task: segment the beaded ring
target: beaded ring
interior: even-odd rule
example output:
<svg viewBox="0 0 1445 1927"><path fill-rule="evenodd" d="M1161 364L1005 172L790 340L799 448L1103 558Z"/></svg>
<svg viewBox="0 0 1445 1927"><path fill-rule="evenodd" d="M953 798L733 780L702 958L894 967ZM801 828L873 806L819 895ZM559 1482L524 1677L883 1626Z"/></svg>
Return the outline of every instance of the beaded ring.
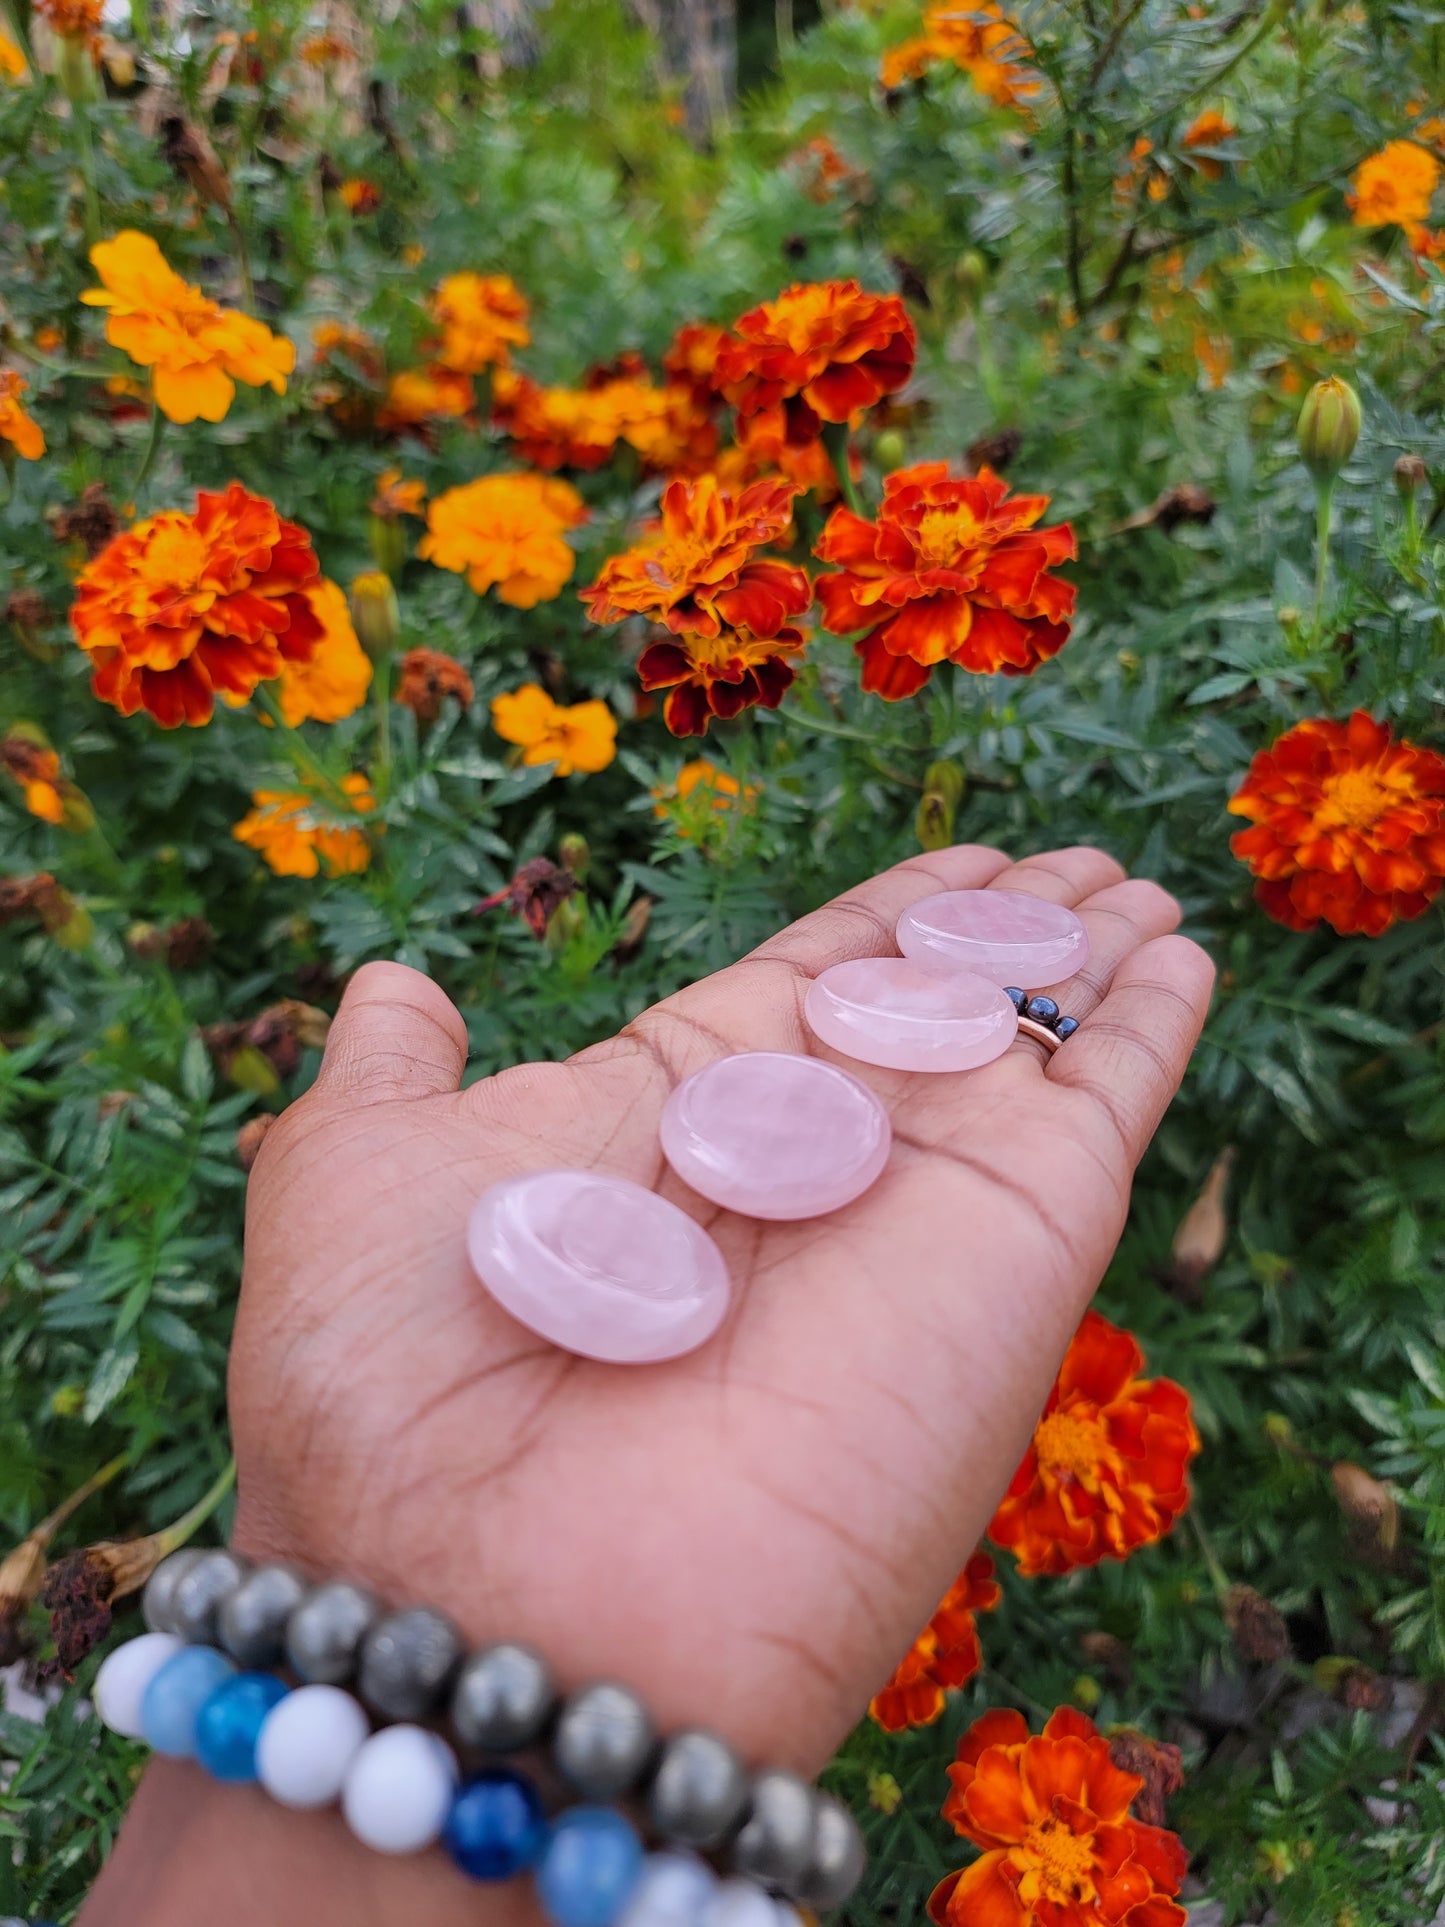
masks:
<svg viewBox="0 0 1445 1927"><path fill-rule="evenodd" d="M844 1804L783 1768L750 1772L724 1738L696 1726L662 1737L639 1695L614 1682L594 1682L563 1695L544 1659L527 1645L501 1641L469 1655L449 1618L427 1607L385 1613L371 1593L344 1581L310 1585L288 1565L256 1566L232 1551L175 1553L153 1573L142 1602L148 1632L107 1656L95 1683L96 1708L105 1725L173 1757L193 1758L221 1781L256 1781L281 1804L308 1810L338 1802L352 1834L380 1852L409 1853L441 1840L457 1865L473 1878L495 1881L530 1871L553 1927L799 1927L790 1900L821 1910L842 1904L859 1882L867 1859L855 1820ZM557 1777L583 1800L549 1819L535 1781L495 1757L543 1749ZM610 1802L629 1802L667 1850L645 1853L639 1828ZM462 1778L457 1751L489 1762ZM424 1723L446 1715L451 1745ZM731 1878L720 1879L702 1853L718 1857Z"/></svg>
<svg viewBox="0 0 1445 1927"><path fill-rule="evenodd" d="M1031 996L1021 988L1010 986L1003 992L1013 1003L1018 1015L1018 1033L1044 1045L1049 1057L1080 1028L1080 1019L1062 1014L1056 1000L1043 995Z"/></svg>

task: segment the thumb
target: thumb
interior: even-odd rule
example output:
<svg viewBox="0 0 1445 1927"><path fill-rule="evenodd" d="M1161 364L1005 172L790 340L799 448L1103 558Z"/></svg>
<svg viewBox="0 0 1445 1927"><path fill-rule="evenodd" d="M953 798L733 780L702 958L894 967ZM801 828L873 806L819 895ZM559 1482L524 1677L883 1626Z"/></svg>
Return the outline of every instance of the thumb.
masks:
<svg viewBox="0 0 1445 1927"><path fill-rule="evenodd" d="M350 980L330 1030L315 1090L327 1099L348 1096L365 1102L422 1098L457 1091L468 1054L467 1031L462 1017L444 991L423 973L395 962L371 962L361 967Z"/></svg>

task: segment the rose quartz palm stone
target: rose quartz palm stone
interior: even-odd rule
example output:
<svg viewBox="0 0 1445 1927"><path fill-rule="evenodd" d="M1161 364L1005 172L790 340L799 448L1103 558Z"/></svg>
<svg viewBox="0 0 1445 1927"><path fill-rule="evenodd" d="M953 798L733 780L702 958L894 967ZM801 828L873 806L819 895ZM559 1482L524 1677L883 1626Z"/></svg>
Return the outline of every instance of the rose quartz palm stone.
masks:
<svg viewBox="0 0 1445 1927"><path fill-rule="evenodd" d="M885 1168L891 1147L891 1125L879 1099L847 1071L816 1058L769 1052L752 1052L719 1059L687 1079L673 1093L663 1110L660 1129L663 1152L675 1172L697 1193L715 1203L752 1218L779 1221L807 1219L834 1211L866 1192Z"/></svg>
<svg viewBox="0 0 1445 1927"><path fill-rule="evenodd" d="M1013 1004L996 983L974 972L926 970L906 958L873 958L842 962L823 971L810 985L805 1001L805 1018L816 1035L831 1047L866 1063L907 1071L949 1072L978 1068L1004 1053L1017 1033L1018 1018Z"/></svg>
<svg viewBox="0 0 1445 1927"><path fill-rule="evenodd" d="M945 892L921 900L902 913L896 928L897 945L906 957L924 968L943 971L969 970L999 985L1035 990L1067 980L1081 968L1089 954L1087 933L1081 920L1068 908L1031 894L997 889Z"/></svg>
<svg viewBox="0 0 1445 1927"><path fill-rule="evenodd" d="M522 1324L564 1350L607 1362L638 1363L671 1359L695 1349L714 1333L729 1307L730 1282L725 1260L713 1239L682 1210L640 1185L600 1173L552 1170L511 1177L488 1188L474 1208L468 1226L468 1253L478 1278L496 1301Z"/></svg>

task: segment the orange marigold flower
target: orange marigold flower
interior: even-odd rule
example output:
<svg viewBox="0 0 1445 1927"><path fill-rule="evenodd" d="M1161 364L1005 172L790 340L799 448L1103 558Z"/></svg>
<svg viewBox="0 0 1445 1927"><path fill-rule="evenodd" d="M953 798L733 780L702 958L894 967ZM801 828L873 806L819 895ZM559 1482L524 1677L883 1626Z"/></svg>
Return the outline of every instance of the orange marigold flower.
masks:
<svg viewBox="0 0 1445 1927"><path fill-rule="evenodd" d="M383 362L379 350L364 330L333 319L324 319L314 324L311 334L316 362L338 359L352 363L357 373L370 381L379 381L383 371Z"/></svg>
<svg viewBox="0 0 1445 1927"><path fill-rule="evenodd" d="M283 662L276 695L284 721L292 728L309 719L332 724L351 715L363 704L372 679L372 666L357 637L345 593L331 580L322 578L302 593L322 631L309 657Z"/></svg>
<svg viewBox="0 0 1445 1927"><path fill-rule="evenodd" d="M509 693L500 694L491 701L492 726L503 740L521 747L524 766L555 765L554 774L564 777L576 772L593 773L606 768L615 758L617 723L609 707L599 699L562 707L538 684L528 683Z"/></svg>
<svg viewBox="0 0 1445 1927"><path fill-rule="evenodd" d="M679 832L686 837L700 812L727 813L741 800L742 811L748 811L761 793L760 787L752 784L741 786L737 779L705 758L694 758L683 764L671 784L654 787L651 792L654 800L654 816L659 818L680 817Z"/></svg>
<svg viewBox="0 0 1445 1927"><path fill-rule="evenodd" d="M945 463L922 463L888 475L876 524L843 507L834 510L815 552L822 560L842 565L842 574L820 576L815 583L825 627L837 635L869 631L854 647L864 664L863 687L895 701L913 694L927 682L933 666L947 659L975 673L1028 674L1060 650L1068 639L1076 589L1049 571L1077 553L1071 524L1037 528L1049 496L1010 496L1008 485L985 465L974 478L951 479Z"/></svg>
<svg viewBox="0 0 1445 1927"><path fill-rule="evenodd" d="M44 455L46 445L42 431L23 407L19 398L28 386L24 379L12 370L0 371L0 440L8 442L23 459L36 460Z"/></svg>
<svg viewBox="0 0 1445 1927"><path fill-rule="evenodd" d="M425 514L426 484L418 479L404 479L399 468L386 468L378 477L368 508L371 514L384 521L395 521L404 515L420 518Z"/></svg>
<svg viewBox="0 0 1445 1927"><path fill-rule="evenodd" d="M419 647L406 652L401 659L399 679L395 698L398 703L412 710L420 722L433 723L440 717L446 698L452 697L464 708L474 699L474 684L462 663L442 652Z"/></svg>
<svg viewBox="0 0 1445 1927"><path fill-rule="evenodd" d="M719 383L742 417L782 402L786 410L788 439L795 443L813 440L824 422L840 423L907 383L916 357L916 332L899 296L866 293L855 280L796 285L739 318L734 337L719 348L717 366Z"/></svg>
<svg viewBox="0 0 1445 1927"><path fill-rule="evenodd" d="M428 531L416 553L440 567L466 575L471 586L479 595L496 585L500 601L525 610L557 596L574 571L576 557L563 532L586 520L588 511L577 492L565 481L520 471L486 476L436 497L427 510Z"/></svg>
<svg viewBox="0 0 1445 1927"><path fill-rule="evenodd" d="M822 205L830 201L834 185L847 184L855 187L866 184L867 177L852 167L840 153L828 133L820 133L802 144L790 154L784 164L801 178L809 198Z"/></svg>
<svg viewBox="0 0 1445 1927"><path fill-rule="evenodd" d="M1379 935L1395 922L1419 917L1439 892L1445 873L1445 757L1392 736L1389 726L1357 710L1347 723L1315 718L1298 724L1257 756L1227 808L1254 826L1233 836L1230 847L1257 879L1256 896L1273 919L1302 932L1326 921L1338 934Z"/></svg>
<svg viewBox="0 0 1445 1927"><path fill-rule="evenodd" d="M886 52L879 71L882 85L889 91L923 75L932 64L949 61L968 73L976 88L998 105L1022 110L1040 93L1042 84L1036 71L1024 65L1033 50L993 0L963 7L954 0L941 0L925 9L922 34Z"/></svg>
<svg viewBox="0 0 1445 1927"><path fill-rule="evenodd" d="M643 691L669 689L663 711L668 728L676 736L704 735L713 716L728 720L751 706L777 709L796 676L796 661L806 644L802 630L786 626L768 637L757 637L745 629L673 636L651 643L638 658L638 673Z"/></svg>
<svg viewBox="0 0 1445 1927"><path fill-rule="evenodd" d="M103 0L35 0L35 11L59 39L84 40L91 48L98 47L101 35L103 8Z"/></svg>
<svg viewBox="0 0 1445 1927"><path fill-rule="evenodd" d="M944 1712L947 1690L961 1688L979 1669L982 1659L974 1615L993 1608L1000 1597L992 1560L983 1552L975 1552L902 1662L868 1708L871 1716L886 1732L932 1724Z"/></svg>
<svg viewBox="0 0 1445 1927"><path fill-rule="evenodd" d="M348 42L335 34L323 33L309 36L299 47L300 58L309 65L324 66L336 63L353 57L353 50Z"/></svg>
<svg viewBox="0 0 1445 1927"><path fill-rule="evenodd" d="M942 1812L960 1834L985 1850L970 1866L946 1877L929 1898L928 1915L940 1927L1183 1927L1186 1911L1175 1900L1187 1868L1187 1856L1176 1834L1131 1818L1129 1806L1146 1782L1113 1764L1108 1745L1087 1717L1068 1707L1056 1709L1039 1737L1032 1737L1023 1716L1010 1708L990 1711L970 1727L948 1772L952 1788Z"/></svg>
<svg viewBox="0 0 1445 1927"><path fill-rule="evenodd" d="M390 378L384 403L377 417L377 425L383 429L421 425L434 420L459 419L469 415L475 407L475 392L471 377L436 365L398 372Z"/></svg>
<svg viewBox="0 0 1445 1927"><path fill-rule="evenodd" d="M1394 140L1359 165L1352 179L1352 190L1346 197L1354 225L1368 227L1394 224L1406 228L1428 222L1432 198L1439 184L1442 170L1440 161L1425 148L1407 140Z"/></svg>
<svg viewBox="0 0 1445 1927"><path fill-rule="evenodd" d="M28 77L28 67L23 51L8 34L0 29L0 77L7 81L24 82Z"/></svg>
<svg viewBox="0 0 1445 1927"><path fill-rule="evenodd" d="M446 277L431 298L428 309L443 333L437 356L440 365L458 373L473 374L493 365L506 365L511 347L525 346L530 339L528 324L529 304L507 274L486 276L467 271Z"/></svg>
<svg viewBox="0 0 1445 1927"><path fill-rule="evenodd" d="M143 707L164 727L208 722L217 696L243 703L260 682L280 676L285 663L309 659L323 628L306 594L320 574L307 532L280 517L272 504L233 482L223 493L199 493L195 512L162 511L118 536L81 572L71 619L79 643L93 659L93 693L130 716Z"/></svg>
<svg viewBox="0 0 1445 1927"><path fill-rule="evenodd" d="M65 791L72 788L61 775L59 757L53 749L22 734L16 733L0 738L0 765L22 790L25 808L33 815L52 825L61 825L65 815Z"/></svg>
<svg viewBox="0 0 1445 1927"><path fill-rule="evenodd" d="M698 401L692 388L679 382L657 387L649 382L624 381L610 384L598 393L598 402L614 410L619 437L637 452L646 468L660 474L699 474L716 458L719 436L708 405Z"/></svg>
<svg viewBox="0 0 1445 1927"><path fill-rule="evenodd" d="M1223 146L1236 137L1238 129L1222 114L1213 110L1204 110L1196 117L1182 137L1182 146L1187 150ZM1222 178L1223 162L1210 156L1199 156L1193 163L1200 174L1211 180Z"/></svg>
<svg viewBox="0 0 1445 1927"><path fill-rule="evenodd" d="M85 304L107 308L106 339L141 366L151 368L155 404L168 419L178 423L222 421L232 403L236 381L284 393L295 362L294 346L250 316L219 307L170 269L155 241L136 230L127 230L91 248L89 257L104 285L81 293Z"/></svg>
<svg viewBox="0 0 1445 1927"><path fill-rule="evenodd" d="M253 794L253 808L231 831L236 840L260 853L275 875L314 878L323 867L330 877L363 872L369 867L371 850L364 831L347 822L335 804L301 793L260 789ZM367 814L375 808L375 799L365 775L349 774L340 784L355 814Z"/></svg>
<svg viewBox="0 0 1445 1927"><path fill-rule="evenodd" d="M1172 1380L1140 1378L1145 1359L1135 1338L1090 1308L1072 1341L1031 1443L990 1526L988 1536L997 1545L1013 1552L1022 1575L1059 1574L1109 1558L1122 1558L1167 1534L1188 1503L1187 1465L1200 1446L1187 1392Z"/></svg>
<svg viewBox="0 0 1445 1927"><path fill-rule="evenodd" d="M565 466L587 470L600 466L613 453L621 424L607 396L596 391L542 386L529 377L507 369L497 369L493 384L493 421L517 443L517 452L532 465L549 470Z"/></svg>
<svg viewBox="0 0 1445 1927"><path fill-rule="evenodd" d="M343 180L337 192L342 202L352 215L366 215L374 212L380 207L383 198L380 188L374 183L363 178L350 178Z"/></svg>
<svg viewBox="0 0 1445 1927"><path fill-rule="evenodd" d="M692 389L695 399L703 406L716 407L722 396L716 372L720 350L731 338L727 330L712 323L690 322L680 326L662 358L662 365L674 381Z"/></svg>
<svg viewBox="0 0 1445 1927"><path fill-rule="evenodd" d="M711 475L670 483L661 496L661 517L634 547L608 561L581 595L592 621L607 624L632 613L647 616L679 635L719 637L725 629L744 629L759 639L777 635L789 619L805 612L812 598L805 571L778 561L756 558L756 551L778 537L789 523L795 488L784 482L759 482L734 497L721 491Z"/></svg>

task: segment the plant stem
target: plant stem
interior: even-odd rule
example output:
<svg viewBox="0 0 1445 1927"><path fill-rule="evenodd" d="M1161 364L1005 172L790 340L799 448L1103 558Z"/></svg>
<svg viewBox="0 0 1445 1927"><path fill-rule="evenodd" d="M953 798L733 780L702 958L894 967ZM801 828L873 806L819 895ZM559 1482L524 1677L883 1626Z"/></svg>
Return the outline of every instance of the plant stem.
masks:
<svg viewBox="0 0 1445 1927"><path fill-rule="evenodd" d="M851 475L848 457L848 423L823 423L821 436L845 503L854 514L863 515L863 508Z"/></svg>
<svg viewBox="0 0 1445 1927"><path fill-rule="evenodd" d="M234 1484L237 1467L233 1456L209 1489L196 1504L159 1534L163 1551L162 1556L168 1555L186 1542L215 1509Z"/></svg>
<svg viewBox="0 0 1445 1927"><path fill-rule="evenodd" d="M150 426L140 465L132 483L130 493L133 498L138 495L150 472L161 436L161 426L163 418L152 388Z"/></svg>
<svg viewBox="0 0 1445 1927"><path fill-rule="evenodd" d="M233 210L226 208L223 213L232 238L242 285L244 306L247 313L254 316L256 309L256 296L243 235Z"/></svg>
<svg viewBox="0 0 1445 1927"><path fill-rule="evenodd" d="M373 692L376 726L376 756L375 789L378 802L384 804L388 797L391 766L391 746L390 715L392 650L387 650L375 659Z"/></svg>
<svg viewBox="0 0 1445 1927"><path fill-rule="evenodd" d="M43 1534L46 1543L59 1528L87 1499L117 1476L129 1464L129 1453L121 1453L101 1468L57 1506L35 1529L36 1535Z"/></svg>
<svg viewBox="0 0 1445 1927"><path fill-rule="evenodd" d="M299 775L313 783L348 815L354 813L352 800L341 785L318 763L307 747L298 730L286 721L271 690L263 684L256 687L255 698L280 733L288 754Z"/></svg>
<svg viewBox="0 0 1445 1927"><path fill-rule="evenodd" d="M1329 549L1334 478L1317 483L1316 558L1315 599L1312 629L1317 641L1322 625L1329 564Z"/></svg>
<svg viewBox="0 0 1445 1927"><path fill-rule="evenodd" d="M85 214L84 229L87 248L94 246L101 239L101 216L96 174L95 154L88 106L72 96L70 101L72 118L76 128L84 190Z"/></svg>

